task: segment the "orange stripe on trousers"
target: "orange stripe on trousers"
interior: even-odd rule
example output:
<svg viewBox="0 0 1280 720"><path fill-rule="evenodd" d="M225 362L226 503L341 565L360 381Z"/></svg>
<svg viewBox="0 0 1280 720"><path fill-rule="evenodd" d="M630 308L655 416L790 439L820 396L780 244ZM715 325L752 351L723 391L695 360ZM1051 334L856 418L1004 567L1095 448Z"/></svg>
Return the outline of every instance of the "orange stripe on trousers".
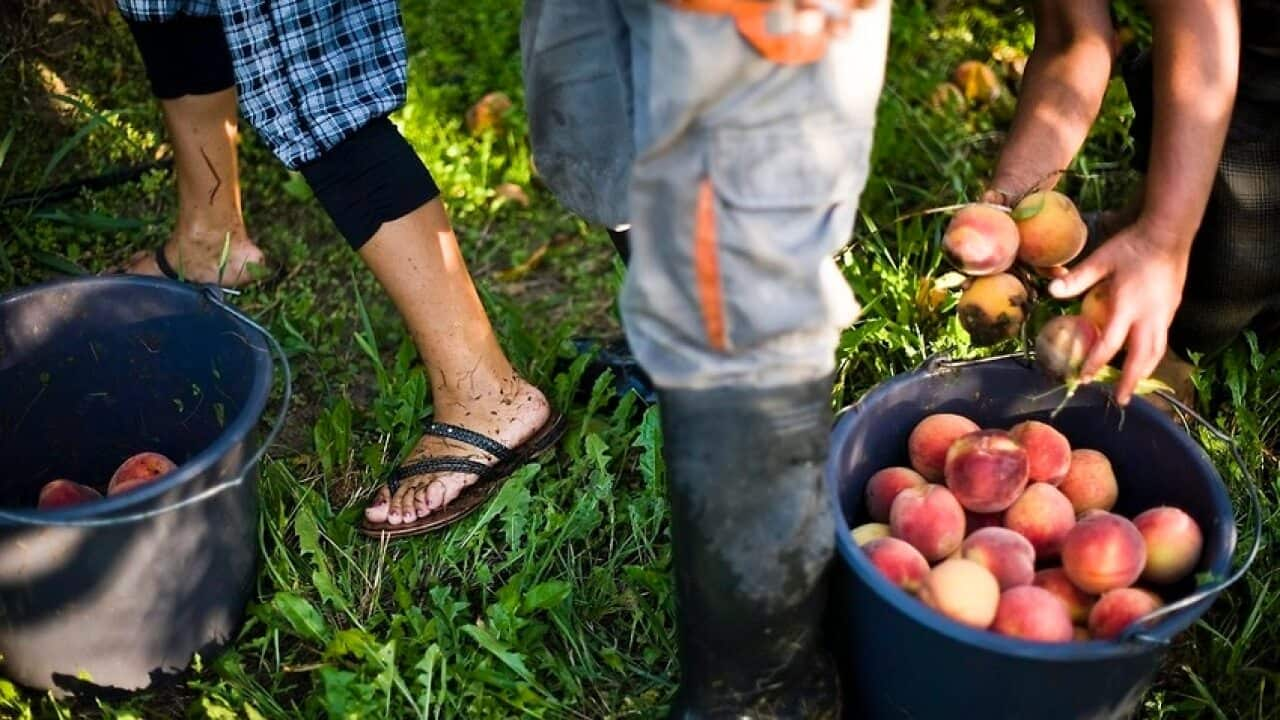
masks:
<svg viewBox="0 0 1280 720"><path fill-rule="evenodd" d="M727 350L726 330L724 316L723 291L719 268L714 195L710 180L702 180L698 190L695 215L693 260L697 294L707 338L712 348L718 351Z"/></svg>

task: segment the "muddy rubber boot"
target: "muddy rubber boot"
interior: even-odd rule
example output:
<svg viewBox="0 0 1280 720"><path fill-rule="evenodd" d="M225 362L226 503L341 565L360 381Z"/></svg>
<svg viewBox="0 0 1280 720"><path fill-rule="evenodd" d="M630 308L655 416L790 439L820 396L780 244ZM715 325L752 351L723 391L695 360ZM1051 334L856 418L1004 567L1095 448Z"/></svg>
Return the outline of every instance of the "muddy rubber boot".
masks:
<svg viewBox="0 0 1280 720"><path fill-rule="evenodd" d="M821 474L831 426L830 379L769 389L743 387L696 390L659 390L668 478L677 594L681 681L668 718L675 720L835 719L839 716L839 688L833 664L819 646L820 626L826 600L828 569L834 550L834 522L822 488Z"/></svg>

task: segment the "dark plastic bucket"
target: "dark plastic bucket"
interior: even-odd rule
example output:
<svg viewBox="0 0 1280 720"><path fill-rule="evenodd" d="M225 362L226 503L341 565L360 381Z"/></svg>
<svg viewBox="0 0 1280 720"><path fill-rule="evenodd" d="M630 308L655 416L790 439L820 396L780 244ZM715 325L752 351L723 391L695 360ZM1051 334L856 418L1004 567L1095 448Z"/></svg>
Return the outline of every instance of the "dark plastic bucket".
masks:
<svg viewBox="0 0 1280 720"><path fill-rule="evenodd" d="M257 325L224 304L213 290L135 276L111 276L61 281L20 290L0 299L0 543L0 672L26 686L65 692L142 689L186 669L197 652L207 658L234 636L253 591L258 554L256 464L266 443L255 443L255 431L271 392L273 340ZM58 511L33 510L42 484L62 476L103 490L117 464L143 449L163 452L180 467L160 481L129 493Z"/></svg>
<svg viewBox="0 0 1280 720"><path fill-rule="evenodd" d="M847 529L868 521L862 501L865 482L878 468L907 464L906 439L916 423L933 412L963 413L985 427L1008 427L1024 418L1046 420L1064 397L1042 374L1019 359L1005 358L994 362L935 364L881 384L845 413L835 427L825 480L840 523L832 613L846 694L846 717L862 720L984 718L991 720L1074 720L1130 717L1157 670L1169 640L1196 620L1233 578L1193 594L1193 579L1165 594L1167 598L1191 596L1186 605L1129 632L1123 641L1053 645L1028 642L966 627L939 615L885 580L852 542ZM1232 505L1215 466L1191 437L1146 401L1136 400L1123 414L1100 388L1084 387L1052 421L1076 447L1098 449L1110 457L1121 485L1116 511L1127 516L1164 503L1183 508L1197 520L1206 536L1200 571L1228 576L1237 535Z"/></svg>

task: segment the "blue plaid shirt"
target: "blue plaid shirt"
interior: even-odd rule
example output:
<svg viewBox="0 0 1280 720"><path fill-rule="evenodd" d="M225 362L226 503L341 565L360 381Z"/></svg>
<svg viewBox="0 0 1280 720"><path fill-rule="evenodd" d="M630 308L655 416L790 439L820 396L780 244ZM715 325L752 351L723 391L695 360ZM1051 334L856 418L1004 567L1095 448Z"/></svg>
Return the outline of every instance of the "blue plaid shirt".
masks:
<svg viewBox="0 0 1280 720"><path fill-rule="evenodd" d="M116 0L124 16L141 21L165 21L180 13L190 16L220 16L232 58L243 113L275 153L291 169L315 159L373 119L389 114L404 103L406 95L406 48L397 0Z"/></svg>

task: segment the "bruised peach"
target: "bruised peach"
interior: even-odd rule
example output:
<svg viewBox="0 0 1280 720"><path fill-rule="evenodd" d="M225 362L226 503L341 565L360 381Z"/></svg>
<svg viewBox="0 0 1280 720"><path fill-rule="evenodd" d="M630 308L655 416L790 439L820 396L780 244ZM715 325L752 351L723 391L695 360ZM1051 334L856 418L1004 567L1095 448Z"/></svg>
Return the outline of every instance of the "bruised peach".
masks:
<svg viewBox="0 0 1280 720"><path fill-rule="evenodd" d="M1018 258L1032 267L1047 268L1064 265L1072 260L1083 250L1087 237L1087 228L1075 205L1067 196L1055 191L1033 192L1023 198L1012 211L1012 218L1017 226L1020 238Z"/></svg>
<svg viewBox="0 0 1280 720"><path fill-rule="evenodd" d="M1026 538L1035 549L1036 557L1042 560L1057 557L1061 549L1063 541L1077 521L1071 502L1056 488L1044 483L1035 483L1028 486L1021 496L1005 511L1004 520L1005 526Z"/></svg>
<svg viewBox="0 0 1280 720"><path fill-rule="evenodd" d="M1118 515L1106 513L1093 515L1079 520L1065 538L1061 552L1064 571L1074 584L1083 591L1096 594L1132 585L1140 576L1145 566L1146 550L1142 535L1130 521Z"/></svg>
<svg viewBox="0 0 1280 720"><path fill-rule="evenodd" d="M973 345L988 346L1017 335L1025 319L1028 302L1027 290L1019 279L1008 273L975 278L959 299L957 308L961 324L970 335Z"/></svg>
<svg viewBox="0 0 1280 720"><path fill-rule="evenodd" d="M891 504L898 493L909 487L917 487L927 484L925 478L912 469L903 467L889 467L877 472L868 480L865 491L868 514L873 521L884 522L888 521Z"/></svg>
<svg viewBox="0 0 1280 720"><path fill-rule="evenodd" d="M1003 94L1003 88L993 69L985 63L977 60L969 60L960 63L953 72L952 80L967 99L974 102L985 103L993 102Z"/></svg>
<svg viewBox="0 0 1280 720"><path fill-rule="evenodd" d="M952 218L943 237L942 246L947 258L963 273L973 276L986 276L1004 272L1012 266L1017 256L1019 240L1017 227L1008 214L992 205L984 204L970 204L959 210Z"/></svg>
<svg viewBox="0 0 1280 720"><path fill-rule="evenodd" d="M874 540L891 536L891 532L889 527L886 523L876 522L861 525L851 530L851 536L856 546L864 546L868 543Z"/></svg>
<svg viewBox="0 0 1280 720"><path fill-rule="evenodd" d="M973 532L962 544L962 556L987 568L996 578L1001 590L1030 584L1034 578L1036 554L1032 545L1026 538L1011 530L1000 527L989 527Z"/></svg>
<svg viewBox="0 0 1280 720"><path fill-rule="evenodd" d="M168 458L161 454L153 452L143 452L130 457L122 463L113 475L108 486L108 496L114 495L138 488L159 478L176 469L176 465Z"/></svg>
<svg viewBox="0 0 1280 720"><path fill-rule="evenodd" d="M1028 456L1030 481L1058 485L1066 475L1071 462L1071 448L1068 440L1063 434L1048 424L1039 421L1027 420L1014 426L1010 431L1010 435L1026 449Z"/></svg>
<svg viewBox="0 0 1280 720"><path fill-rule="evenodd" d="M1051 375L1058 378L1073 379L1078 378L1082 366L1089 353L1100 338L1100 331L1094 324L1081 316L1071 315L1063 315L1052 318L1045 324L1037 335L1035 345L1037 363Z"/></svg>
<svg viewBox="0 0 1280 720"><path fill-rule="evenodd" d="M911 466L931 483L943 480L947 453L953 443L961 437L980 430L976 423L960 415L945 413L939 413L927 417L918 423L909 436L908 445Z"/></svg>
<svg viewBox="0 0 1280 720"><path fill-rule="evenodd" d="M1203 536L1198 524L1184 511L1171 507L1157 507L1145 511L1134 518L1133 523L1143 537L1147 548L1146 565L1141 578L1147 581L1160 584L1171 584L1183 579L1192 572L1198 563L1203 545Z"/></svg>
<svg viewBox="0 0 1280 720"><path fill-rule="evenodd" d="M56 479L45 484L38 495L37 510L51 510L73 506L85 502L102 498L101 493L90 487L64 479Z"/></svg>
<svg viewBox="0 0 1280 720"><path fill-rule="evenodd" d="M1118 497L1118 484L1110 462L1102 452L1090 449L1078 449L1071 452L1071 463L1066 476L1057 488L1068 498L1077 514L1092 510L1110 511L1114 506Z"/></svg>
<svg viewBox="0 0 1280 720"><path fill-rule="evenodd" d="M1074 629L1066 607L1058 598L1048 591L1038 587L1027 585L1004 590L1000 597L996 614L990 630L1003 635L1033 641L1059 643L1068 642L1073 639Z"/></svg>
<svg viewBox="0 0 1280 720"><path fill-rule="evenodd" d="M1063 602L1067 609L1073 623L1084 624L1096 598L1075 586L1062 568L1051 568L1036 572L1032 584L1050 592Z"/></svg>
<svg viewBox="0 0 1280 720"><path fill-rule="evenodd" d="M907 488L898 494L892 504L889 523L893 537L906 541L920 551L929 562L936 562L946 557L960 547L964 537L964 515L963 510L953 494L945 487L938 485L928 485L921 487Z"/></svg>
<svg viewBox="0 0 1280 720"><path fill-rule="evenodd" d="M871 541L863 548L870 562L892 583L909 592L917 592L924 578L930 572L930 566L922 554L910 544L896 538L889 537Z"/></svg>
<svg viewBox="0 0 1280 720"><path fill-rule="evenodd" d="M1104 279L1092 287L1085 295L1082 301L1080 315L1091 322L1099 328L1105 328L1109 322L1112 314L1110 280Z"/></svg>
<svg viewBox="0 0 1280 720"><path fill-rule="evenodd" d="M1102 595L1089 613L1088 626L1091 636L1096 639L1113 639L1119 637L1123 630L1136 620L1160 608L1164 603L1158 596L1148 591L1136 588L1122 588L1109 591Z"/></svg>
<svg viewBox="0 0 1280 720"><path fill-rule="evenodd" d="M978 512L997 512L1008 508L1022 492L1028 481L1028 460L1026 451L1005 432L997 430L984 430L964 436L955 442L948 452L944 472L946 483L966 509Z"/></svg>
<svg viewBox="0 0 1280 720"><path fill-rule="evenodd" d="M919 591L919 597L925 604L952 619L972 627L986 629L995 618L999 602L1000 592L996 579L987 569L975 562L961 558L941 562L926 576Z"/></svg>

